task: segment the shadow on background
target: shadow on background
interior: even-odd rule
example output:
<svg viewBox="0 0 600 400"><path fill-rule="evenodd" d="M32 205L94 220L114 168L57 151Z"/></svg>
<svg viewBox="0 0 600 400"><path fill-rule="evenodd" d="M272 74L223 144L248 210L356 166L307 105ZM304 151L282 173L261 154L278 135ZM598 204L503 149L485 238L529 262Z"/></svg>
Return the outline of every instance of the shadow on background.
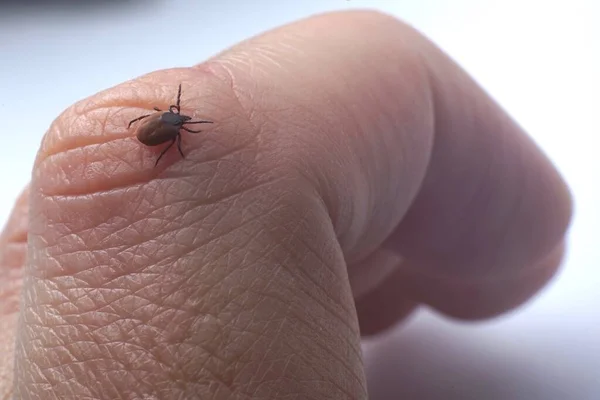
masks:
<svg viewBox="0 0 600 400"><path fill-rule="evenodd" d="M542 400L588 399L584 388L580 389L582 393L568 393L561 389L561 372L560 362L550 366L546 361L533 359L509 346L502 348L498 342L483 337L467 342L443 333L421 328L414 329L409 328L390 332L378 343L373 342L365 346L365 361L370 399L375 400L401 399L438 400Z"/></svg>

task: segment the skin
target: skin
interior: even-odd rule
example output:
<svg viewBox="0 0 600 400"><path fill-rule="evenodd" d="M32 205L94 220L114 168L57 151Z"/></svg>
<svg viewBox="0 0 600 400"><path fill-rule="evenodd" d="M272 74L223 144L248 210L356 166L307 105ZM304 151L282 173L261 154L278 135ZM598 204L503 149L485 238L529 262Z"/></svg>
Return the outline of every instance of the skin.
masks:
<svg viewBox="0 0 600 400"><path fill-rule="evenodd" d="M360 348L361 338L392 327L422 304L459 319L480 319L499 315L524 303L549 281L561 263L572 200L563 179L525 133L455 64L412 28L384 14L357 11L327 14L303 20L250 39L195 67L156 71L101 92L72 106L56 119L45 136L35 163L32 181L20 199L0 240L1 279L0 397L24 399L192 399L367 399L365 373ZM182 112L195 118L216 121L200 134L183 134L184 159L170 150L156 169L152 167L160 148L143 147L126 128L128 121L155 106L168 107L178 84L183 83ZM403 358L391 345L387 356Z"/></svg>

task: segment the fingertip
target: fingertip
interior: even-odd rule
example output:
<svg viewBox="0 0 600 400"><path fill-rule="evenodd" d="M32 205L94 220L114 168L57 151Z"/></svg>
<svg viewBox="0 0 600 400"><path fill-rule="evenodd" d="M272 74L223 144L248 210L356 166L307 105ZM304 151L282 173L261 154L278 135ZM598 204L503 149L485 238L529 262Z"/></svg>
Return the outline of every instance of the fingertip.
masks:
<svg viewBox="0 0 600 400"><path fill-rule="evenodd" d="M403 277L404 287L410 297L431 307L437 311L449 317L461 320L475 321L493 318L511 311L529 302L539 294L557 274L562 264L566 250L565 242L561 242L555 249L527 268L515 271L502 277L475 278L470 280L466 279L451 279L447 277L433 276L415 273L415 266L405 268L401 273Z"/></svg>

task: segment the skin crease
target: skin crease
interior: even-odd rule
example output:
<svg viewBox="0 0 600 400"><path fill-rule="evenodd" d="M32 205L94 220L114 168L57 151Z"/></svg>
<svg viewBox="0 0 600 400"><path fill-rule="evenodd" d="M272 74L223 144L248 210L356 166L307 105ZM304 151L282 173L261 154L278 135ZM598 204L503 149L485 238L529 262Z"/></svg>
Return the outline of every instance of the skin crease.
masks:
<svg viewBox="0 0 600 400"><path fill-rule="evenodd" d="M22 196L0 240L2 315L1 347L8 350L0 366L0 397L23 399L193 399L366 399L367 389L360 347L361 334L370 336L394 325L423 303L459 319L480 319L506 312L528 300L555 274L564 253L564 238L571 216L571 198L565 183L529 138L463 71L416 31L395 19L377 12L329 13L302 20L248 40L195 67L157 71L92 96L72 106L55 120L41 144L29 190ZM126 128L128 121L154 108L173 104L178 83L182 83L182 114L215 122L200 134L183 134L184 159L170 150L155 169L154 162L161 149L142 146ZM16 303L24 276L20 309Z"/></svg>

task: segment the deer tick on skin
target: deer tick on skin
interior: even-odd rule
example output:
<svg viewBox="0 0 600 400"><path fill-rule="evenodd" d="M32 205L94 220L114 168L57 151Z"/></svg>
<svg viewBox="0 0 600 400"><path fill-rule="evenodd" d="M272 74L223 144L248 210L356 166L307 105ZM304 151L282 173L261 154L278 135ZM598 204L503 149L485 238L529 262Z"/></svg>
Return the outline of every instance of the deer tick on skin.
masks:
<svg viewBox="0 0 600 400"><path fill-rule="evenodd" d="M176 105L170 105L168 111L164 111L154 106L156 113L144 115L130 121L128 128L137 121L144 120L138 127L136 131L136 138L143 144L147 146L156 146L171 141L171 142L161 153L155 163L155 167L164 154L176 143L180 154L184 159L184 155L181 149L181 130L193 133L198 133L202 130L191 130L185 126L191 124L214 123L210 121L201 120L197 121L191 121L192 117L180 113L181 87L180 83L178 91Z"/></svg>

